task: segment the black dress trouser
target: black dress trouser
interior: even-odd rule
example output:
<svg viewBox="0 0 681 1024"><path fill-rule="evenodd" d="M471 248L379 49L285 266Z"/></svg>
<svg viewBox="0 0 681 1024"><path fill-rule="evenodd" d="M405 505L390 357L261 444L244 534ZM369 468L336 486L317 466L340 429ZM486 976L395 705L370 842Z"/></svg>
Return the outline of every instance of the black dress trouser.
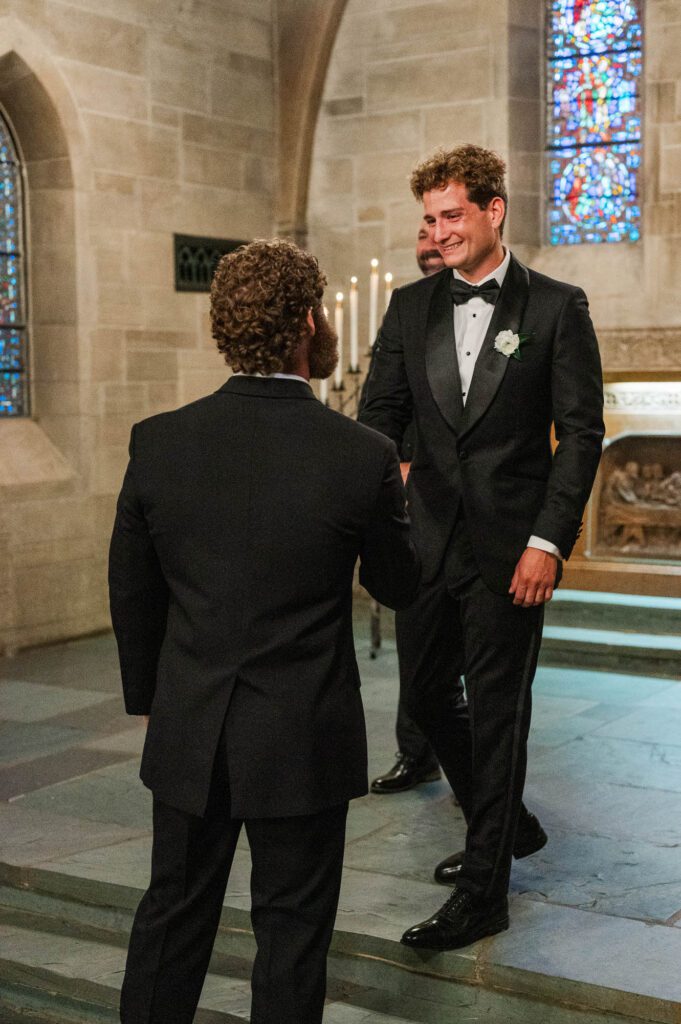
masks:
<svg viewBox="0 0 681 1024"><path fill-rule="evenodd" d="M459 586L449 586L444 568L435 579L423 585L412 606L395 614L401 677L405 688L407 710L428 738L462 809L468 825L466 848L458 884L486 899L497 899L508 891L513 846L519 817L528 813L522 804L531 711L531 685L536 668L543 621L543 606L526 609L513 605L511 596L492 592L477 573ZM467 703L461 700L460 688L451 682L464 674Z"/></svg>
<svg viewBox="0 0 681 1024"><path fill-rule="evenodd" d="M341 883L347 803L307 816L242 820L230 818L228 787L214 783L206 815L199 819L155 800L151 883L139 906L133 924L121 997L122 1024L192 1024L199 999L219 922L226 885L241 827L245 825L251 851L251 919L258 950L252 972L251 1024L321 1024L326 986L326 960L336 914Z"/></svg>

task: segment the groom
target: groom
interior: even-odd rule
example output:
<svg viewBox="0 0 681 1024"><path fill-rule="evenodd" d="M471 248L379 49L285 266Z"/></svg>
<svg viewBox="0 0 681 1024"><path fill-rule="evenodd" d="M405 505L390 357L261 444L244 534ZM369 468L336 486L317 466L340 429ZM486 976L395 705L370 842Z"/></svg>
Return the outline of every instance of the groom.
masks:
<svg viewBox="0 0 681 1024"><path fill-rule="evenodd" d="M547 842L538 820L521 805L531 707L530 691L541 641L544 603L550 599L575 542L599 462L603 434L601 370L597 343L583 290L528 270L501 244L507 201L503 160L488 150L468 144L448 152L441 151L415 169L410 183L446 267L440 273L395 290L380 331L361 420L400 443L405 425L416 418L415 452L408 483L409 510L424 572L416 602L397 616L398 646L408 710L430 741L460 803L468 825L466 848L438 865L436 879L454 883L454 891L439 912L405 932L402 943L415 948L446 949L461 947L508 927L508 888L512 856L527 856ZM450 681L464 674L469 708L460 705ZM552 455L550 435L554 423L558 446Z"/></svg>

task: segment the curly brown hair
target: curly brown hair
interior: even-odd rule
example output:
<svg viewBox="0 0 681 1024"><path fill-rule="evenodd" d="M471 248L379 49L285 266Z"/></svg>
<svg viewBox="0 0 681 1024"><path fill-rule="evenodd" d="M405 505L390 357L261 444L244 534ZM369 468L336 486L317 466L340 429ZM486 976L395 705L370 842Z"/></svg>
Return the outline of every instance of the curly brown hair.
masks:
<svg viewBox="0 0 681 1024"><path fill-rule="evenodd" d="M237 372L267 374L284 371L290 366L293 356L308 328L306 322L308 311L319 309L326 281L315 257L290 242L280 239L258 239L222 257L215 272L211 287L211 317L212 335L227 363Z"/></svg>
<svg viewBox="0 0 681 1024"><path fill-rule="evenodd" d="M416 199L421 201L425 192L444 188L451 182L457 182L465 187L469 201L478 205L481 209L485 209L493 198L500 197L508 208L508 195L505 182L506 163L494 152L472 144L466 144L449 151L442 149L437 151L427 160L419 164L412 173L410 180L411 189Z"/></svg>

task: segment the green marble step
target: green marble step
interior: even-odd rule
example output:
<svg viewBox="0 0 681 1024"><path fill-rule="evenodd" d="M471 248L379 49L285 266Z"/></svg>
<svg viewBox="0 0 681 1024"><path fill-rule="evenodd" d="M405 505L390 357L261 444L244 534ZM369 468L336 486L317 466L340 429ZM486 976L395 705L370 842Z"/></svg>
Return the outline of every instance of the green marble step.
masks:
<svg viewBox="0 0 681 1024"><path fill-rule="evenodd" d="M125 961L125 949L119 945L40 930L31 919L23 925L0 923L0 1021L4 1024L113 1024L118 1023L118 1002ZM250 983L245 970L236 977L210 971L206 979L195 1024L247 1024L250 1011ZM357 1005L335 998L332 985L324 1015L325 1024L414 1024L411 1018Z"/></svg>
<svg viewBox="0 0 681 1024"><path fill-rule="evenodd" d="M681 598L675 598L559 589L546 607L546 626L561 626L629 632L636 633L681 635Z"/></svg>
<svg viewBox="0 0 681 1024"><path fill-rule="evenodd" d="M681 635L643 633L567 626L545 625L539 663L544 665L573 667L577 665L583 669L595 669L619 673L629 673L672 678L681 678Z"/></svg>
<svg viewBox="0 0 681 1024"><path fill-rule="evenodd" d="M388 893L368 891L369 877L357 870L348 872L344 887L345 911L339 915L329 963L329 1005L324 1024L441 1024L445 1021L484 1020L502 1024L614 1024L650 1022L677 1024L681 1018L681 929L618 918L517 898L512 901L512 929L459 952L414 954L397 942L403 922L416 920L414 906L436 905L442 894L438 887L386 877L391 903L389 921L372 907L385 905ZM35 1022L108 1024L117 996L131 915L142 891L135 886L113 884L102 879L40 868L18 868L0 865L0 991L8 1012L31 1011ZM197 1024L223 1024L246 1019L248 999L247 965L255 954L246 899L238 892L225 905L203 1006L206 1016L197 1019Z"/></svg>

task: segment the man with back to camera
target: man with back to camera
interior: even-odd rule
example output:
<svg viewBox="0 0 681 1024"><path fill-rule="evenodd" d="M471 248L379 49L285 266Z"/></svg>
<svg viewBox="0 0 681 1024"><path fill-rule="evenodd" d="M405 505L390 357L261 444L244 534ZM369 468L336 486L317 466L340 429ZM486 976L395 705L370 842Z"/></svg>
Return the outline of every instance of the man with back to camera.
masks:
<svg viewBox="0 0 681 1024"><path fill-rule="evenodd" d="M414 604L396 616L401 671L407 688L407 709L430 741L464 812L468 826L466 848L436 866L436 880L454 882L454 893L433 916L406 931L401 941L412 948L455 949L508 927L508 888L512 856L528 856L547 842L541 824L522 805L531 704L530 691L540 645L544 606L559 581L561 561L571 554L599 462L603 434L601 370L597 344L583 291L526 269L501 243L507 202L503 160L489 150L467 145L435 155L416 168L410 182L447 270L394 291L380 331L362 420L399 442L406 424L416 417L416 444L407 489L414 539L423 563L422 581ZM452 698L451 679L464 674L468 709ZM554 422L558 446L552 456L550 433Z"/></svg>
<svg viewBox="0 0 681 1024"><path fill-rule="evenodd" d="M407 605L415 593L420 567L410 538L397 452L391 441L320 404L309 386L310 377L325 378L335 369L337 340L320 306L325 281L314 258L286 241L256 241L221 259L211 290L211 327L219 349L236 373L216 394L135 425L111 543L109 574L112 618L118 643L126 711L150 717L140 775L155 797L151 882L134 920L121 996L122 1024L191 1024L206 973L239 832L244 823L252 855L251 914L257 950L252 976L252 1024L318 1024L322 1020L328 951L338 902L348 801L367 792L366 737L352 633L352 584L355 561L361 559L360 579L377 600L392 607Z"/></svg>
<svg viewBox="0 0 681 1024"><path fill-rule="evenodd" d="M395 728L398 749L396 762L388 772L372 780L371 792L382 796L406 791L420 784L438 780L441 776L437 757L422 732L406 711L403 686L400 678L397 718ZM439 251L429 237L426 223L422 220L417 236L416 261L424 277L440 271L445 265ZM400 451L403 476L406 476L413 453L413 422L406 427ZM367 376L360 401L360 410L365 399ZM463 699L463 688L459 680L458 685Z"/></svg>

